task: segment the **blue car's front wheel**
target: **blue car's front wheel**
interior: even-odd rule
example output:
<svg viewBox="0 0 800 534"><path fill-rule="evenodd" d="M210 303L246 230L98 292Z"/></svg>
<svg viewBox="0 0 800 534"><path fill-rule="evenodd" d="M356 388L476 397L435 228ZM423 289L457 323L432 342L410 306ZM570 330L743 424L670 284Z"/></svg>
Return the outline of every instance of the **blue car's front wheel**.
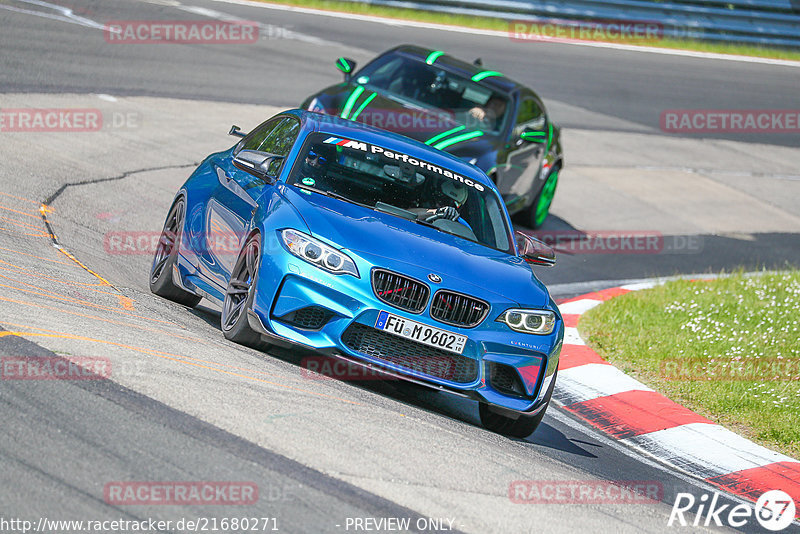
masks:
<svg viewBox="0 0 800 534"><path fill-rule="evenodd" d="M254 234L249 237L241 251L231 273L231 277L224 298L221 319L221 328L226 338L237 343L260 349L265 347L260 335L251 328L248 322L247 311L251 308L255 291L255 284L260 263L261 251L260 234Z"/></svg>
<svg viewBox="0 0 800 534"><path fill-rule="evenodd" d="M200 302L201 297L188 292L175 284L173 280L173 269L177 261L185 212L185 201L181 196L173 205L165 221L152 264L150 275L149 287L153 293L162 297L190 307L196 306Z"/></svg>

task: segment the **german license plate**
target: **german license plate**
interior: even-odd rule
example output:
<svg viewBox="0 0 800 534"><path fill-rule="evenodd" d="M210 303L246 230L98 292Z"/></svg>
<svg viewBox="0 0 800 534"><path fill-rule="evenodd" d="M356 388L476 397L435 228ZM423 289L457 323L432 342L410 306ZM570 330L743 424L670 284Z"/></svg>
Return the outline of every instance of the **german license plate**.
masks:
<svg viewBox="0 0 800 534"><path fill-rule="evenodd" d="M376 328L398 336L413 340L423 344L458 354L462 354L468 337L433 327L394 315L387 312L381 311L375 324Z"/></svg>

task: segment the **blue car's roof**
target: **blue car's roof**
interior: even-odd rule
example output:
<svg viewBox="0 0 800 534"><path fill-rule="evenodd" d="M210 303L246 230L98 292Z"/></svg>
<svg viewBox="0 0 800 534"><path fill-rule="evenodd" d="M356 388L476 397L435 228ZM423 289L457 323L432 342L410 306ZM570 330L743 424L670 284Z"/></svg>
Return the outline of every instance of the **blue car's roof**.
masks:
<svg viewBox="0 0 800 534"><path fill-rule="evenodd" d="M433 148L420 142L401 135L330 115L326 115L297 109L285 112L300 117L304 133L317 132L327 133L341 137L345 137L391 149L394 151L407 154L467 176L488 188L496 190L494 183L478 168L448 153Z"/></svg>

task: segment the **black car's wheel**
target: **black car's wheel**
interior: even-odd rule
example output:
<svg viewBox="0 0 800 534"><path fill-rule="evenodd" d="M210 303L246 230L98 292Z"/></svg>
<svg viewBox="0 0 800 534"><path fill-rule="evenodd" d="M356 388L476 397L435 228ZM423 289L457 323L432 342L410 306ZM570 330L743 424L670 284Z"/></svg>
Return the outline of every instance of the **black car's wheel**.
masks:
<svg viewBox="0 0 800 534"><path fill-rule="evenodd" d="M493 432L517 438L526 438L535 432L543 419L549 405L557 378L557 370L547 391L545 401L545 406L538 414L531 416L522 415L517 420L492 412L487 404L481 403L479 406L479 411L481 422L485 428Z"/></svg>
<svg viewBox="0 0 800 534"><path fill-rule="evenodd" d="M224 298L221 319L221 328L225 337L231 341L259 349L264 349L267 345L261 339L260 335L249 326L247 312L251 307L255 291L255 285L260 264L261 243L259 234L255 234L248 238L240 253L231 273L231 277Z"/></svg>
<svg viewBox="0 0 800 534"><path fill-rule="evenodd" d="M539 228L543 224L547 217L554 197L558 182L558 178L560 169L556 167L552 169L536 198L531 206L519 214L519 222L533 229Z"/></svg>
<svg viewBox="0 0 800 534"><path fill-rule="evenodd" d="M150 273L149 287L153 293L162 297L190 307L196 306L200 301L202 297L193 294L176 285L172 279L173 267L177 260L178 252L185 214L185 202L183 198L179 198L173 205L165 221L155 254Z"/></svg>

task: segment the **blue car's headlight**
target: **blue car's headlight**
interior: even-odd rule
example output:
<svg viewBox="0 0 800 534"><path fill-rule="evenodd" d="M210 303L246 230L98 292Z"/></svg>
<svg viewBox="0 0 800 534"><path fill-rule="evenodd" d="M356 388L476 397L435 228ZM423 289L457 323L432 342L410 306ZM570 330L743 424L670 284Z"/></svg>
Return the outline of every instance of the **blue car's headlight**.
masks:
<svg viewBox="0 0 800 534"><path fill-rule="evenodd" d="M304 233L291 229L285 229L281 233L284 244L292 254L320 268L335 274L349 274L359 278L358 270L353 260L344 253Z"/></svg>
<svg viewBox="0 0 800 534"><path fill-rule="evenodd" d="M556 318L555 313L545 310L519 309L509 309L499 316L497 320L504 323L513 330L519 332L542 335L547 335L553 332Z"/></svg>

